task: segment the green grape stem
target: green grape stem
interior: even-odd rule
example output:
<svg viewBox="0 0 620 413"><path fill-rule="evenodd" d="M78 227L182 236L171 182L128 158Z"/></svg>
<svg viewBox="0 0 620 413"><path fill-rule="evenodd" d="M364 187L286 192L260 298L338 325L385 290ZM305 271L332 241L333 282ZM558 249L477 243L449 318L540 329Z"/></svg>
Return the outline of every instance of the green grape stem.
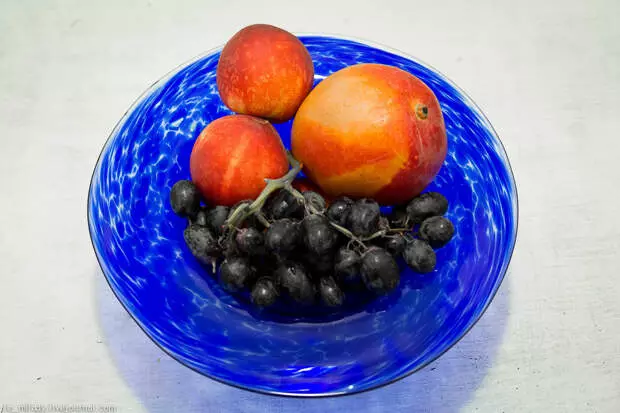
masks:
<svg viewBox="0 0 620 413"><path fill-rule="evenodd" d="M238 228L247 218L260 212L270 195L276 191L288 187L292 188L291 184L301 170L303 165L287 152L287 155L291 168L285 175L277 179L265 179L267 185L255 200L250 205L244 204L237 208L229 218L227 219L226 224L229 228ZM258 220L262 219L259 215Z"/></svg>
<svg viewBox="0 0 620 413"><path fill-rule="evenodd" d="M246 219L253 215L266 227L270 226L269 222L262 211L265 203L273 192L283 189L290 193L303 204L307 212L311 214L319 214L320 212L314 206L307 203L302 193L293 187L292 183L301 170L303 165L288 152L287 155L291 168L284 176L276 179L266 179L266 186L259 195L252 203L240 205L227 220L225 225L230 229L238 228ZM347 237L366 251L368 247L365 242L390 234L402 234L407 233L412 229L406 228L382 229L366 237L358 237L347 229L331 221L330 223L332 227Z"/></svg>

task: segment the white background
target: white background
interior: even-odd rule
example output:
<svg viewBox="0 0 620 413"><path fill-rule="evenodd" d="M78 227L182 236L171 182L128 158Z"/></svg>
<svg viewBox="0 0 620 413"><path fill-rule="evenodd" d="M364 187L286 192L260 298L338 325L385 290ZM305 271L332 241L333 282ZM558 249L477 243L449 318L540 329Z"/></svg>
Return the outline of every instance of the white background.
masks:
<svg viewBox="0 0 620 413"><path fill-rule="evenodd" d="M346 402L359 411L620 412L620 228L617 217L619 209L620 89L620 3L616 1L429 1L269 1L86 1L0 0L0 404L35 403L98 403L115 405L119 411L195 412L261 411L270 412L343 410ZM307 402L250 394L203 378L166 357L131 321L104 282L89 241L86 218L86 199L90 176L101 147L120 116L151 83L181 63L226 41L237 29L255 22L271 23L296 32L327 32L365 38L394 47L428 62L460 85L482 107L503 140L514 169L520 197L520 224L516 251L507 278L489 311L467 337L432 366L391 387L349 398Z"/></svg>

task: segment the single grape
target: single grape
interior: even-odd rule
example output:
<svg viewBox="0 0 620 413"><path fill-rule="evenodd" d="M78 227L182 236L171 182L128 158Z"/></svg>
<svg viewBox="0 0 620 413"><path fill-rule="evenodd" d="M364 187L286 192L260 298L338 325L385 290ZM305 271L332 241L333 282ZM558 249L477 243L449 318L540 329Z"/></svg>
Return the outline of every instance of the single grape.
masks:
<svg viewBox="0 0 620 413"><path fill-rule="evenodd" d="M395 235L390 235L386 237L384 243L384 247L389 253L393 255L397 255L401 254L405 247L406 242L404 237L400 234L393 234Z"/></svg>
<svg viewBox="0 0 620 413"><path fill-rule="evenodd" d="M216 239L208 228L195 224L190 224L184 231L184 239L192 254L203 263L212 263L212 257L218 256L220 252L220 248Z"/></svg>
<svg viewBox="0 0 620 413"><path fill-rule="evenodd" d="M305 200L306 206L311 208L310 210L314 213L324 213L326 208L326 202L323 196L322 196L316 192L312 191L305 191L302 193Z"/></svg>
<svg viewBox="0 0 620 413"><path fill-rule="evenodd" d="M452 222L448 219L442 216L437 216L428 218L422 222L419 231L419 238L429 243L430 246L434 248L440 248L449 242L452 238L455 231Z"/></svg>
<svg viewBox="0 0 620 413"><path fill-rule="evenodd" d="M436 265L436 255L430 245L423 241L418 239L414 239L407 243L402 255L405 261L412 269L420 273L427 273L432 272Z"/></svg>
<svg viewBox="0 0 620 413"><path fill-rule="evenodd" d="M437 192L428 192L420 195L410 201L406 208L406 210L411 222L415 224L419 224L427 218L434 216L444 215L448 207L448 201L443 195Z"/></svg>
<svg viewBox="0 0 620 413"><path fill-rule="evenodd" d="M347 226L347 221L353 202L350 198L346 197L339 197L331 203L328 209L326 214L329 219L335 223L341 226Z"/></svg>
<svg viewBox="0 0 620 413"><path fill-rule="evenodd" d="M304 210L303 203L299 200L287 190L282 189L270 197L267 201L263 209L266 215L273 220L277 220L285 218L299 219L303 218L303 212Z"/></svg>
<svg viewBox="0 0 620 413"><path fill-rule="evenodd" d="M238 231L235 237L236 244L240 252L246 254L250 256L262 255L264 252L264 236L262 232L257 229L253 227L243 228Z"/></svg>
<svg viewBox="0 0 620 413"><path fill-rule="evenodd" d="M322 256L331 252L337 245L339 238L337 233L331 226L328 219L324 215L316 214L305 217L303 224L304 235L303 237L305 246L310 253L318 256Z"/></svg>
<svg viewBox="0 0 620 413"><path fill-rule="evenodd" d="M315 295L315 290L306 270L302 264L290 261L285 261L279 265L274 274L278 283L285 292L294 300L303 304L310 304L314 301Z"/></svg>
<svg viewBox="0 0 620 413"><path fill-rule="evenodd" d="M253 304L259 307L269 307L275 303L279 296L279 291L276 284L271 278L266 277L262 277L255 283L252 289L251 294L251 300Z"/></svg>
<svg viewBox="0 0 620 413"><path fill-rule="evenodd" d="M180 180L173 185L170 194L170 201L173 211L178 215L184 217L195 217L199 210L200 206L200 195L195 185L190 180Z"/></svg>
<svg viewBox="0 0 620 413"><path fill-rule="evenodd" d="M206 217L206 221L207 225L215 234L220 235L223 233L225 222L228 217L230 212L230 208L226 206L219 205L208 211Z"/></svg>
<svg viewBox="0 0 620 413"><path fill-rule="evenodd" d="M273 222L265 234L265 246L272 252L281 256L286 255L295 249L299 242L301 237L301 228L298 223L290 219L284 218Z"/></svg>
<svg viewBox="0 0 620 413"><path fill-rule="evenodd" d="M359 280L360 274L361 256L355 251L342 246L336 254L334 265L335 274L338 280L349 282Z"/></svg>
<svg viewBox="0 0 620 413"><path fill-rule="evenodd" d="M368 236L374 233L378 230L381 215L378 203L371 199L365 198L357 201L352 205L347 221L349 229L357 236Z"/></svg>
<svg viewBox="0 0 620 413"><path fill-rule="evenodd" d="M387 216L388 222L392 228L402 228L406 227L406 224L408 220L408 216L406 208L406 205L398 205L393 207L391 211Z"/></svg>
<svg viewBox="0 0 620 413"><path fill-rule="evenodd" d="M250 263L246 258L238 257L232 257L223 261L220 266L219 279L220 283L223 287L225 289L230 292L236 292L249 285L253 281L255 272Z"/></svg>
<svg viewBox="0 0 620 413"><path fill-rule="evenodd" d="M323 303L330 307L337 307L342 305L344 301L344 294L333 278L330 276L326 277L322 277L319 282L319 294Z"/></svg>
<svg viewBox="0 0 620 413"><path fill-rule="evenodd" d="M362 259L361 272L362 278L368 290L381 294L385 294L398 286L400 279L400 272L397 264L394 258L384 249L375 247L370 249L363 255Z"/></svg>
<svg viewBox="0 0 620 413"><path fill-rule="evenodd" d="M199 210L193 219L189 220L194 224L201 226L208 226L207 224L208 208L204 206L201 206Z"/></svg>

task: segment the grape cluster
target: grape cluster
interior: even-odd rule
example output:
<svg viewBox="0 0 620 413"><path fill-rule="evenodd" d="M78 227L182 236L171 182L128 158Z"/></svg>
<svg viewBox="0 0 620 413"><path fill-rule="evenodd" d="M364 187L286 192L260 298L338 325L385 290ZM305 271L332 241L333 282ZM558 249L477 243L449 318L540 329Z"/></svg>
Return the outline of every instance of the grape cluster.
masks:
<svg viewBox="0 0 620 413"><path fill-rule="evenodd" d="M269 307L278 301L309 305L320 303L329 307L338 307L345 303L347 292L364 288L377 294L385 294L397 287L400 280L399 257L418 274L432 272L437 264L434 249L443 247L454 236L454 225L444 215L449 207L445 197L436 192L425 193L411 200L407 205L394 207L384 215L376 201L366 198L357 200L341 197L327 203L323 196L313 191L299 192L287 184L259 196L265 202L243 201L231 208L224 206L207 207L200 206L201 198L192 182L184 180L176 183L171 190L170 201L174 212L190 221L183 235L191 253L202 263L212 266L215 273L219 262L218 279L223 288L232 293L245 290L250 292L251 301L258 307Z"/></svg>

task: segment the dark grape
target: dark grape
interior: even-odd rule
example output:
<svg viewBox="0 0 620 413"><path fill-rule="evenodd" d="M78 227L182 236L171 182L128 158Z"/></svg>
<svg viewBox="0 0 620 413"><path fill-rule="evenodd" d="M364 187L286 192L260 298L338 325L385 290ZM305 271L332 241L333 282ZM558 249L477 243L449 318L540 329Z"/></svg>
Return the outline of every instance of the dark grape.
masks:
<svg viewBox="0 0 620 413"><path fill-rule="evenodd" d="M340 288L332 277L322 277L319 282L319 294L323 303L330 307L337 307L342 305L344 301L344 294Z"/></svg>
<svg viewBox="0 0 620 413"><path fill-rule="evenodd" d="M273 220L277 220L285 218L299 219L303 217L303 209L304 211L303 203L299 200L287 190L282 189L270 197L265 204L264 210L266 215Z"/></svg>
<svg viewBox="0 0 620 413"><path fill-rule="evenodd" d="M219 280L224 289L231 292L235 292L249 285L253 280L255 272L250 263L246 258L238 257L232 257L223 261L220 267Z"/></svg>
<svg viewBox="0 0 620 413"><path fill-rule="evenodd" d="M190 180L180 180L173 185L170 194L170 201L173 211L178 215L184 217L195 217L199 210L200 206L200 195L195 185Z"/></svg>
<svg viewBox="0 0 620 413"><path fill-rule="evenodd" d="M223 228L228 217L230 211L229 207L220 205L213 208L214 209L209 210L206 216L206 221L207 225L215 234L220 235L223 233Z"/></svg>
<svg viewBox="0 0 620 413"><path fill-rule="evenodd" d="M273 222L265 234L265 245L272 252L281 256L286 255L295 249L299 242L301 237L301 228L298 223L286 218Z"/></svg>
<svg viewBox="0 0 620 413"><path fill-rule="evenodd" d="M303 235L305 246L310 253L318 256L322 256L331 252L337 245L339 238L337 233L331 226L328 219L323 215L316 214L308 216L304 219L303 224L304 235Z"/></svg>
<svg viewBox="0 0 620 413"><path fill-rule="evenodd" d="M371 291L381 294L387 293L398 286L400 278L400 272L397 264L395 260L386 250L376 247L367 251L362 258L361 272L362 278L367 288Z"/></svg>
<svg viewBox="0 0 620 413"><path fill-rule="evenodd" d="M240 252L252 256L260 255L264 253L264 234L257 229L253 227L248 228L243 228L238 231L235 237L236 244Z"/></svg>
<svg viewBox="0 0 620 413"><path fill-rule="evenodd" d="M290 261L286 261L279 265L275 272L276 279L283 290L294 300L303 304L311 304L314 300L315 294L315 290L306 270L302 264Z"/></svg>
<svg viewBox="0 0 620 413"><path fill-rule="evenodd" d="M419 238L429 243L432 248L440 248L449 242L452 238L454 234L454 226L450 220L442 216L437 216L428 218L422 222L419 231Z"/></svg>
<svg viewBox="0 0 620 413"><path fill-rule="evenodd" d="M406 209L408 215L412 223L417 224L430 217L443 215L447 211L448 205L448 201L444 196L437 192L428 192L420 195L409 202Z"/></svg>
<svg viewBox="0 0 620 413"><path fill-rule="evenodd" d="M349 229L357 236L368 236L374 233L378 230L381 215L378 203L371 199L365 198L357 201L352 205L347 221Z"/></svg>
<svg viewBox="0 0 620 413"><path fill-rule="evenodd" d="M252 289L251 294L251 299L253 304L260 307L267 307L273 305L276 301L279 296L279 291L276 285L272 279L267 277L262 277L257 281Z"/></svg>
<svg viewBox="0 0 620 413"><path fill-rule="evenodd" d="M391 211L387 216L389 224L393 228L405 228L408 220L408 216L406 208L406 205L398 205L393 207Z"/></svg>
<svg viewBox="0 0 620 413"><path fill-rule="evenodd" d="M333 201L330 205L328 209L326 214L329 219L335 223L342 226L347 226L347 221L353 202L350 198L346 197L340 197Z"/></svg>
<svg viewBox="0 0 620 413"><path fill-rule="evenodd" d="M336 254L334 268L337 279L347 282L359 279L360 273L361 256L355 251L342 246Z"/></svg>
<svg viewBox="0 0 620 413"><path fill-rule="evenodd" d="M423 241L418 239L412 239L406 246L403 252L403 257L406 263L414 270L420 273L427 273L434 270L436 263L436 255L430 245Z"/></svg>
<svg viewBox="0 0 620 413"><path fill-rule="evenodd" d="M405 247L406 242L404 237L400 234L393 234L395 235L390 235L385 238L384 247L389 253L393 255L397 255L401 254Z"/></svg>
<svg viewBox="0 0 620 413"><path fill-rule="evenodd" d="M310 207L312 212L317 213L323 213L326 208L326 202L323 196L322 196L316 192L312 191L304 191L303 196L305 200L306 206Z"/></svg>
<svg viewBox="0 0 620 413"><path fill-rule="evenodd" d="M220 253L220 249L216 239L208 228L195 224L190 224L184 231L184 239L190 250L194 256L204 263L209 263L212 261L212 257L216 256Z"/></svg>
<svg viewBox="0 0 620 413"><path fill-rule="evenodd" d="M207 226L207 220L208 208L204 206L203 206L199 208L199 210L193 219L191 219L191 222L197 225L202 226Z"/></svg>

